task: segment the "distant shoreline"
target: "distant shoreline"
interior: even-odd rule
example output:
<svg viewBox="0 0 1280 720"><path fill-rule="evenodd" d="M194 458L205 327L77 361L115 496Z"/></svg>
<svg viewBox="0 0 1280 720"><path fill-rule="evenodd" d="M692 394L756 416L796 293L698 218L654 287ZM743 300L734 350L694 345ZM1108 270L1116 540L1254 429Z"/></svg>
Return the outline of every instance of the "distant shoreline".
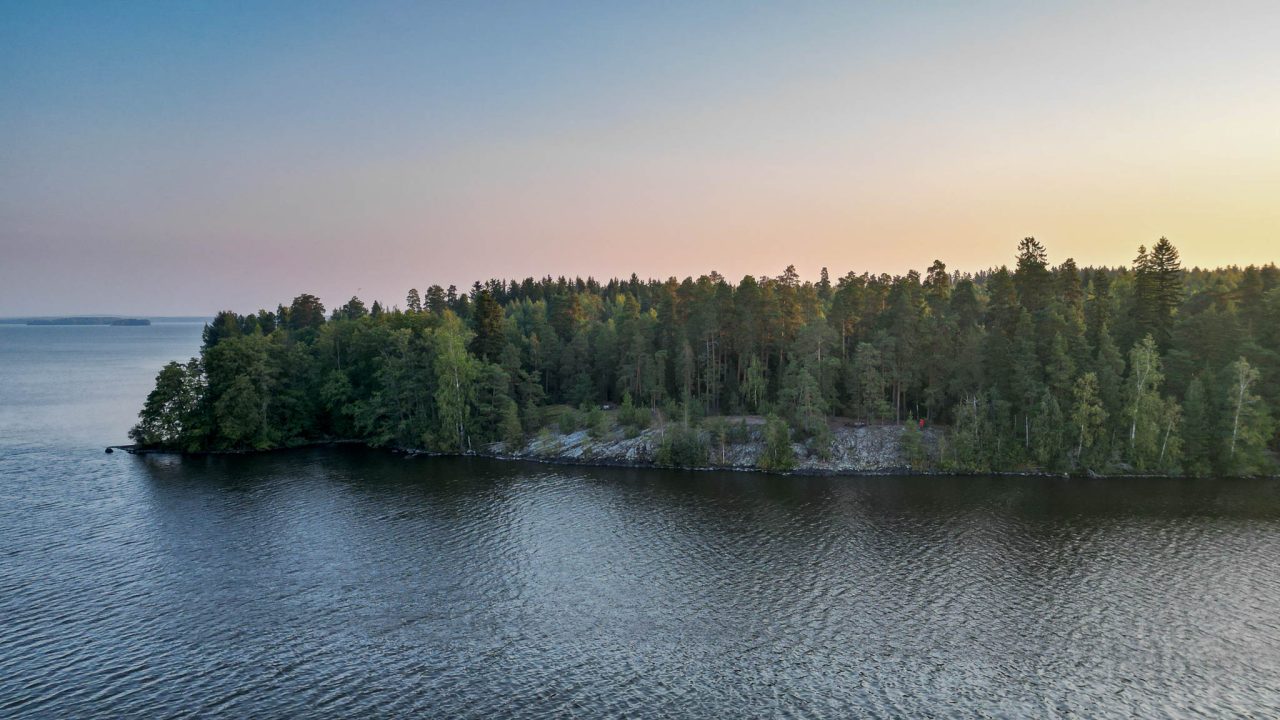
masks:
<svg viewBox="0 0 1280 720"><path fill-rule="evenodd" d="M74 317L37 318L24 318L2 321L6 324L21 324L29 326L150 326L152 320L145 318L137 318L110 316L76 316Z"/></svg>
<svg viewBox="0 0 1280 720"><path fill-rule="evenodd" d="M0 325L35 326L108 326L112 325L123 326L148 326L154 324L177 323L207 323L210 318L201 316L139 316L111 315L109 316L28 316L0 317Z"/></svg>

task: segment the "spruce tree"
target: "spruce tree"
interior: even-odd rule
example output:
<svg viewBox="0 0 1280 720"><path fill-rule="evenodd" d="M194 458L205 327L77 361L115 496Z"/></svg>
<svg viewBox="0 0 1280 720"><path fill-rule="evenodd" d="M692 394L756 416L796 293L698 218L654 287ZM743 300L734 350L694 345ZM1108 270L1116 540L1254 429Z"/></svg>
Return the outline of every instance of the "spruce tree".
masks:
<svg viewBox="0 0 1280 720"><path fill-rule="evenodd" d="M1178 252L1166 237L1161 237L1151 250L1148 272L1147 297L1143 299L1149 306L1149 330L1154 336L1158 346L1167 348L1171 337L1174 315L1181 302L1183 289L1182 274Z"/></svg>
<svg viewBox="0 0 1280 720"><path fill-rule="evenodd" d="M1215 444L1217 422L1210 404L1202 374L1196 375L1189 384L1184 399L1184 415L1183 448L1184 454L1183 469L1186 474L1203 477L1209 475L1213 470L1215 463Z"/></svg>
<svg viewBox="0 0 1280 720"><path fill-rule="evenodd" d="M1047 250L1033 237L1026 237L1018 244L1017 263L1014 278L1019 300L1024 308L1033 314L1044 308L1053 289L1047 261Z"/></svg>
<svg viewBox="0 0 1280 720"><path fill-rule="evenodd" d="M506 344L503 309L487 288L478 292L472 316L474 335L469 348L473 354L488 362L497 363L501 361Z"/></svg>

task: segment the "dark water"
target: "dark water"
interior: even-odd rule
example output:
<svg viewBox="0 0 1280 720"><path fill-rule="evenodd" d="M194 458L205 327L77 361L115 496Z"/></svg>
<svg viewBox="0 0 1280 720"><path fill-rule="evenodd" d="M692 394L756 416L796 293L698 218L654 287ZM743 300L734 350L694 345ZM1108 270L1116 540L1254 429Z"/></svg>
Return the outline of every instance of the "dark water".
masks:
<svg viewBox="0 0 1280 720"><path fill-rule="evenodd" d="M0 717L686 717L1019 716L1276 717L1280 710L1280 485L1256 481L1090 481L906 478L826 479L571 468L467 460L407 459L373 452L309 451L203 460L102 454L102 445L120 441L159 364L194 352L199 326L156 325L146 328L0 326Z"/></svg>

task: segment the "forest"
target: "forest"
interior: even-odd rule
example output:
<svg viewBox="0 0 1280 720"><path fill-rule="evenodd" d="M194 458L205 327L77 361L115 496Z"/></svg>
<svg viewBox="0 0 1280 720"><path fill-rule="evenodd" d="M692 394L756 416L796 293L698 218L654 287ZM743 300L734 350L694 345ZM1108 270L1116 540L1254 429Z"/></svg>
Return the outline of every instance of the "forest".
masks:
<svg viewBox="0 0 1280 720"><path fill-rule="evenodd" d="M662 427L664 464L705 466L709 439L743 416L765 416L774 469L787 469L789 453L829 453L833 422L900 425L908 442L922 421L944 432L929 469L960 472L1033 471L1070 473L1229 476L1275 473L1280 385L1280 270L1275 265L1186 270L1167 238L1139 249L1131 267L1078 267L1072 258L1051 266L1045 246L1030 237L1019 242L1013 266L972 273L950 272L942 262L898 276L849 273L833 280L824 267L817 281L802 280L792 266L776 277L745 277L735 284L717 273L677 280L534 278L477 282L466 292L438 286L409 290L402 307L354 298L329 312L314 295L300 294L288 305L244 315L224 310L205 328L200 356L163 367L130 435L140 446L191 452L261 450L339 439L383 446L466 454L502 443L513 447L546 428L623 433Z"/></svg>

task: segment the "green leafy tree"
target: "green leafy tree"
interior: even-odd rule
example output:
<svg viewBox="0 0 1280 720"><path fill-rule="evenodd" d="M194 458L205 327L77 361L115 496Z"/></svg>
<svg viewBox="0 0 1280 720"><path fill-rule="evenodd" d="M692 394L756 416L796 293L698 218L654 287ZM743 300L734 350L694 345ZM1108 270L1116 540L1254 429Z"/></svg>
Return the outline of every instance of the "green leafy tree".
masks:
<svg viewBox="0 0 1280 720"><path fill-rule="evenodd" d="M775 415L770 414L766 419L764 431L764 448L757 464L763 470L775 472L785 472L791 470L795 464L795 456L791 441L791 430L783 419Z"/></svg>
<svg viewBox="0 0 1280 720"><path fill-rule="evenodd" d="M914 416L909 418L903 426L899 439L902 455L911 468L918 471L927 468L927 454L925 450L923 439L923 432Z"/></svg>
<svg viewBox="0 0 1280 720"><path fill-rule="evenodd" d="M263 447L263 427L261 407L264 401L252 382L247 376L241 375L235 377L219 398L215 405L215 415L221 437L225 439L229 448Z"/></svg>
<svg viewBox="0 0 1280 720"><path fill-rule="evenodd" d="M965 472L986 472L992 469L990 446L994 436L985 409L977 394L963 399L953 410L953 422L949 446L950 456L944 455L944 464L948 469Z"/></svg>
<svg viewBox="0 0 1280 720"><path fill-rule="evenodd" d="M1153 338L1149 335L1134 346L1130 353L1129 372L1125 382L1127 417L1129 421L1128 440L1130 461L1139 469L1146 469L1151 466L1158 453L1161 422L1164 411L1159 389L1163 381L1160 358Z"/></svg>
<svg viewBox="0 0 1280 720"><path fill-rule="evenodd" d="M1225 406L1230 414L1227 461L1229 471L1235 474L1251 474L1259 471L1269 464L1265 454L1266 442L1272 431L1272 423L1266 408L1261 399L1254 391L1259 381L1259 372L1242 356L1228 368L1229 385Z"/></svg>
<svg viewBox="0 0 1280 720"><path fill-rule="evenodd" d="M766 395L767 387L764 364L758 357L752 356L748 362L745 378L741 386L741 391L743 402L746 408L752 411L757 411L763 407Z"/></svg>
<svg viewBox="0 0 1280 720"><path fill-rule="evenodd" d="M130 438L140 445L184 449L198 449L204 429L200 425L198 412L203 391L203 377L197 360L193 359L188 363L169 362L157 375L156 386L149 394L139 416L139 421L129 432Z"/></svg>
<svg viewBox="0 0 1280 720"><path fill-rule="evenodd" d="M1076 380L1073 390L1073 401L1071 413L1071 420L1076 433L1076 458L1079 463L1089 466L1094 462L1089 453L1099 440L1107 418L1107 412L1099 394L1097 373L1087 372Z"/></svg>
<svg viewBox="0 0 1280 720"><path fill-rule="evenodd" d="M585 415L585 423L590 437L594 439L599 439L605 437L608 433L610 427L608 417L598 404L590 406Z"/></svg>
<svg viewBox="0 0 1280 720"><path fill-rule="evenodd" d="M470 417L473 392L473 381L477 373L476 361L466 351L467 333L460 319L446 310L441 326L433 332L433 346L435 357L436 384L435 401L437 415L436 442L441 449L459 452L471 451L466 431Z"/></svg>
<svg viewBox="0 0 1280 720"><path fill-rule="evenodd" d="M783 386L779 394L780 404L790 422L803 438L829 442L829 433L827 427L827 407L817 380L802 363L792 362L788 368L783 380Z"/></svg>
<svg viewBox="0 0 1280 720"><path fill-rule="evenodd" d="M473 382L474 392L468 425L470 435L482 443L503 442L509 444L518 444L522 437L519 421L518 407L510 394L510 378L500 366L475 360L475 378ZM510 424L514 417L515 425Z"/></svg>
<svg viewBox="0 0 1280 720"><path fill-rule="evenodd" d="M708 450L706 443L698 429L686 421L666 423L663 428L655 459L659 465L691 468L702 467L707 464ZM679 414L688 415L683 412Z"/></svg>
<svg viewBox="0 0 1280 720"><path fill-rule="evenodd" d="M1154 466L1163 473L1173 474L1177 472L1181 465L1182 449L1182 439L1179 433L1182 419L1182 407L1172 398L1163 398L1159 408L1160 412L1157 430L1159 434L1159 450Z"/></svg>

